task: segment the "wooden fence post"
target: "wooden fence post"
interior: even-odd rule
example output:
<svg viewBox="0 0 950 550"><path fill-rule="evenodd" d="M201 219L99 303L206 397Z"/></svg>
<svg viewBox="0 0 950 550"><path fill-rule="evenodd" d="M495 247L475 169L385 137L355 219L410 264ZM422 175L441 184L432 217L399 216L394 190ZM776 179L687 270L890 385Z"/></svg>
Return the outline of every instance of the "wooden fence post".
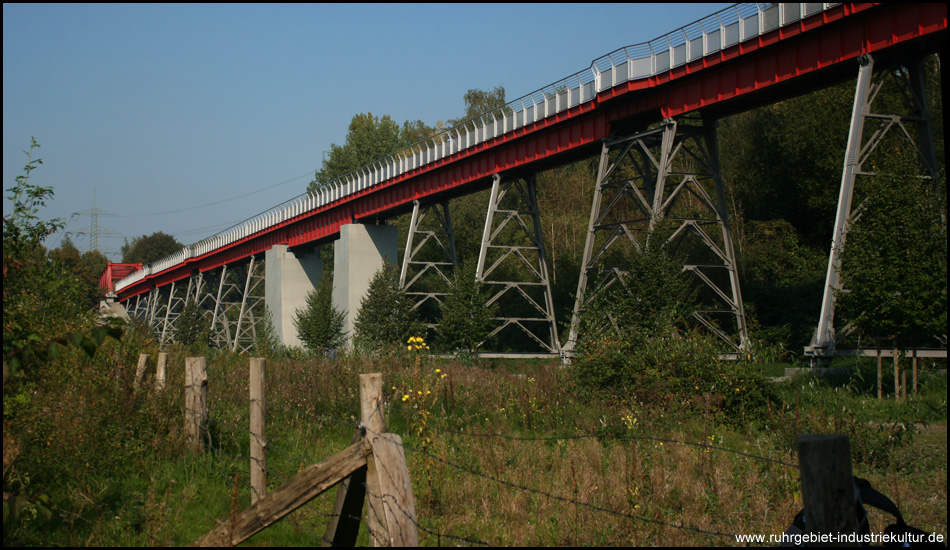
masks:
<svg viewBox="0 0 950 550"><path fill-rule="evenodd" d="M878 347L877 352L877 397L879 400L883 398L882 377L882 358L880 349Z"/></svg>
<svg viewBox="0 0 950 550"><path fill-rule="evenodd" d="M895 401L900 401L900 388L899 365L899 350L895 349L893 357L894 377L894 392Z"/></svg>
<svg viewBox="0 0 950 550"><path fill-rule="evenodd" d="M206 357L188 357L185 363L185 430L190 445L195 452L203 452L207 438L207 420L208 416L207 403L207 384Z"/></svg>
<svg viewBox="0 0 950 550"><path fill-rule="evenodd" d="M368 524L372 546L418 546L418 528L413 494L401 439L398 435L385 432L386 427L381 373L360 375L361 416L366 432L365 437L372 447L372 454L367 457L367 469L366 486L368 506Z"/></svg>
<svg viewBox="0 0 950 550"><path fill-rule="evenodd" d="M194 543L199 546L221 546L238 544L338 483L344 483L324 539L334 545L342 541L355 545L362 511L362 501L367 494L372 507L368 513L371 543L376 546L418 546L418 526L413 495L401 440L398 435L383 432L385 425L381 374L360 375L362 425L350 447L322 462L302 469L298 475L278 489L260 497L258 501L242 512L220 521L210 532ZM193 370L190 358L186 364L186 372L191 378ZM362 471L365 483L356 476Z"/></svg>
<svg viewBox="0 0 950 550"><path fill-rule="evenodd" d="M913 350L913 367L912 365L913 373L913 393L916 397L917 394L918 378L918 358L916 346Z"/></svg>
<svg viewBox="0 0 950 550"><path fill-rule="evenodd" d="M386 432L386 426L382 388L382 375L378 373L359 375L360 407L361 421L366 433L365 437L371 440L373 436ZM388 535L386 531L381 491L378 480L377 464L372 455L367 458L367 468L366 487L368 508L367 512L371 547L387 546Z"/></svg>
<svg viewBox="0 0 950 550"><path fill-rule="evenodd" d="M162 351L158 356L156 371L155 388L160 391L165 389L166 381L166 374L168 354Z"/></svg>
<svg viewBox="0 0 950 550"><path fill-rule="evenodd" d="M856 533L857 527L854 487L852 475L849 441L847 435L811 435L801 434L797 439L805 515L806 533L829 535ZM832 545L857 546L856 542L851 544L843 543L837 540L831 540Z"/></svg>
<svg viewBox="0 0 950 550"><path fill-rule="evenodd" d="M262 497L266 494L266 426L265 422L266 414L266 406L265 395L266 391L265 376L265 358L250 358L250 465L251 495L251 505L255 504Z"/></svg>
<svg viewBox="0 0 950 550"><path fill-rule="evenodd" d="M136 389L141 388L142 384L144 380L147 367L148 359L148 355L144 353L139 355L136 371L135 373L134 386Z"/></svg>

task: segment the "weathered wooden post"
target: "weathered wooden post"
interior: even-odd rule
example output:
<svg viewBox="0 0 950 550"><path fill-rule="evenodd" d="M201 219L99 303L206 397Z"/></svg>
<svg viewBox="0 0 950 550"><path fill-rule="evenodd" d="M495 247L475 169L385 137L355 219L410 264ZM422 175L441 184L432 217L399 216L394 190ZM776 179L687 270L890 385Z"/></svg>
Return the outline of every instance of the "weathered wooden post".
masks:
<svg viewBox="0 0 950 550"><path fill-rule="evenodd" d="M855 533L857 528L857 521L855 501L855 490L852 475L849 441L847 435L811 435L801 434L797 439L805 515L806 533L826 535L848 534ZM856 546L858 542L849 543L833 539L816 545L827 545Z"/></svg>
<svg viewBox="0 0 950 550"><path fill-rule="evenodd" d="M168 355L166 352L160 352L158 356L156 371L155 388L160 391L165 389L166 383L166 375Z"/></svg>
<svg viewBox="0 0 950 550"><path fill-rule="evenodd" d="M361 416L366 432L365 436L372 448L372 454L367 457L367 475L366 484L370 538L372 546L419 546L415 504L401 438L397 434L385 433L385 420L381 373L360 375L361 405Z"/></svg>
<svg viewBox="0 0 950 550"><path fill-rule="evenodd" d="M365 466L354 472L341 482L329 520L323 543L323 547L352 546L356 544L364 501L366 497L367 470ZM383 409L382 376L378 375L360 375L359 382L361 423L359 430L354 434L353 443L357 443L370 433L383 433L386 428L385 417ZM378 532L378 516L371 513L369 523L371 537Z"/></svg>
<svg viewBox="0 0 950 550"><path fill-rule="evenodd" d="M139 355L135 376L134 383L134 388L138 389L142 386L147 368L148 359L148 355L144 353Z"/></svg>
<svg viewBox="0 0 950 550"><path fill-rule="evenodd" d="M258 500L266 494L266 427L265 423L266 409L265 358L251 358L250 363L250 469L251 491L251 505L255 504Z"/></svg>
<svg viewBox="0 0 950 550"><path fill-rule="evenodd" d="M386 432L386 424L384 412L384 402L382 390L382 375L378 373L359 375L360 409L362 426L365 431L365 437L371 440L375 436ZM366 487L368 508L367 512L371 546L389 546L386 542L388 537L386 532L381 490L378 481L378 465L371 454L367 459Z"/></svg>
<svg viewBox="0 0 950 550"><path fill-rule="evenodd" d="M362 513L362 501L368 495L374 508L369 513L371 541L374 545L397 546L418 546L418 526L413 496L401 440L398 435L383 432L385 427L381 374L360 376L362 420L354 444L320 463L302 468L295 477L281 487L261 497L246 510L219 521L215 527L194 544L201 546L217 546L236 545L278 520L338 483L348 480L348 490L341 491L324 540L334 545L344 542L355 545ZM363 472L366 483L353 481L359 472ZM191 377L192 365L186 364L186 371Z"/></svg>
<svg viewBox="0 0 950 550"><path fill-rule="evenodd" d="M192 449L196 452L203 452L207 436L207 421L208 417L207 402L207 382L206 357L188 357L185 363L185 424L186 436Z"/></svg>
<svg viewBox="0 0 950 550"><path fill-rule="evenodd" d="M900 401L900 386L899 363L899 350L894 349L893 355L894 377L894 392L895 401Z"/></svg>
<svg viewBox="0 0 950 550"><path fill-rule="evenodd" d="M877 396L879 400L883 398L882 376L882 357L880 347L877 350Z"/></svg>
<svg viewBox="0 0 950 550"><path fill-rule="evenodd" d="M916 397L917 394L918 378L918 358L916 346L913 350L913 361L912 365L913 379L913 393Z"/></svg>

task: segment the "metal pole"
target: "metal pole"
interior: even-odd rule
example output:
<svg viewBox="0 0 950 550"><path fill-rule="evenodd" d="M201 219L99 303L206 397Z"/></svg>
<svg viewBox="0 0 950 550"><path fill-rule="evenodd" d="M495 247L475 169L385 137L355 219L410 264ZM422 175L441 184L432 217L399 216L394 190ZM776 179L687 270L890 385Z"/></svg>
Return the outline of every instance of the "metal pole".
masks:
<svg viewBox="0 0 950 550"><path fill-rule="evenodd" d="M818 325L809 349L821 355L833 354L835 346L834 316L835 292L841 288L840 276L841 256L845 243L850 215L856 174L861 168L859 159L865 116L868 110L868 96L873 68L873 58L868 54L859 59L860 65L844 162L835 223Z"/></svg>

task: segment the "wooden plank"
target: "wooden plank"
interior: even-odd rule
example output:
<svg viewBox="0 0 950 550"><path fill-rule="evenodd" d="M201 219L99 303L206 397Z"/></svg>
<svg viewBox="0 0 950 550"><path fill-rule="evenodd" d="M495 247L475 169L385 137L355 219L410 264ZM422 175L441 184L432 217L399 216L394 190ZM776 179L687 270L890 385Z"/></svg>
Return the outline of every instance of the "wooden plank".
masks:
<svg viewBox="0 0 950 550"><path fill-rule="evenodd" d="M233 546L247 539L327 490L357 470L366 465L366 457L373 451L363 442L359 442L332 456L323 462L306 467L295 477L279 489L264 496L254 505L246 509L232 519L220 520L217 526L206 535L193 544L197 546Z"/></svg>
<svg viewBox="0 0 950 550"><path fill-rule="evenodd" d="M366 482L367 468L360 468L340 483L334 506L329 519L323 542L323 547L351 547L356 545L360 526L364 501L366 497ZM363 437L361 430L356 429L351 443L362 441Z"/></svg>
<svg viewBox="0 0 950 550"><path fill-rule="evenodd" d="M373 451L372 459L368 461L368 476L376 475L376 483L370 484L370 479L366 480L371 494L375 491L381 502L386 529L379 535L387 537L380 546L407 547L419 546L417 516L408 469L400 436L390 433L367 436Z"/></svg>

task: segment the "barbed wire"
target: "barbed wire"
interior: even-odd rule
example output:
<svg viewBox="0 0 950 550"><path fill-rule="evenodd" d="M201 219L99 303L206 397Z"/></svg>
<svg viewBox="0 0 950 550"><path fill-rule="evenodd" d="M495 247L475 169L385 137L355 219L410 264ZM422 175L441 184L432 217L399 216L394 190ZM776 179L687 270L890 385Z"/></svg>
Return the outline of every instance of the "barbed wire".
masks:
<svg viewBox="0 0 950 550"><path fill-rule="evenodd" d="M780 465L798 469L799 465L772 458L764 457L745 452L705 443L698 443L687 441L648 436L638 436L614 434L588 434L541 436L530 437L526 436L517 436L495 433L470 433L447 429L436 426L432 426L435 430L445 433L450 433L454 435L481 438L496 438L517 441L540 442L592 439L608 439L638 441L649 441L676 444L721 451Z"/></svg>
<svg viewBox="0 0 950 550"><path fill-rule="evenodd" d="M470 467L451 461L426 450L399 442L402 449L419 454L460 471L496 484L574 506L626 519L713 537L733 537L735 533L727 533L654 519L563 496L476 471ZM714 450L765 462L798 469L798 465L773 458L765 457L716 445L669 438L618 434L583 434L536 436L524 436L501 433L474 433L433 426L436 431L458 437L491 438L527 442L545 442L595 439L593 440L645 441L675 445L684 445L709 451ZM410 520L419 531L438 538L440 546L443 538L474 545L490 545L491 543L467 537L448 534L422 526L411 513L403 509L398 498L392 494L374 495L366 486L366 495L377 498ZM302 417L319 420L323 424L356 428L357 424L355 417L344 419L325 413L317 413L275 402L267 403L267 411L283 411ZM274 442L276 438L272 436L265 441L267 449L283 456L286 462L312 464L315 458L295 455ZM236 435L260 438L248 429L229 425L216 420L218 430ZM230 401L240 403L250 403L250 397L219 394L215 398L217 402ZM256 460L247 455L230 453L220 445L214 451L233 459ZM286 478L272 468L264 466L265 473L281 485L287 482ZM321 516L360 519L350 515L320 513ZM388 434L378 434L367 429L367 433L379 436L396 443ZM227 479L233 479L236 474L230 471L223 476ZM333 544L325 537L321 537L324 543ZM376 533L370 532L370 537L379 537ZM384 409L377 409L372 414L378 414ZM365 429L363 422L358 424Z"/></svg>
<svg viewBox="0 0 950 550"><path fill-rule="evenodd" d="M475 476L516 489L540 495L544 497L616 516L662 526L714 536L734 537L734 533L726 533L711 531L689 526L678 525L614 510L597 505L546 492L541 490L517 484L513 482L478 472L466 467L452 462L424 450L415 448L385 437L389 434L375 434L407 450L419 453L451 467Z"/></svg>
<svg viewBox="0 0 950 550"><path fill-rule="evenodd" d="M375 498L384 503L388 503L392 505L391 509L398 510L401 515L407 519L418 529L428 534L436 536L440 539L438 546L442 546L441 538L445 538L485 546L492 546L494 544L479 540L455 535L451 535L428 529L417 521L417 519L400 505L400 500L397 496L390 493L385 493L381 495L372 492L367 483L366 488L366 495Z"/></svg>

